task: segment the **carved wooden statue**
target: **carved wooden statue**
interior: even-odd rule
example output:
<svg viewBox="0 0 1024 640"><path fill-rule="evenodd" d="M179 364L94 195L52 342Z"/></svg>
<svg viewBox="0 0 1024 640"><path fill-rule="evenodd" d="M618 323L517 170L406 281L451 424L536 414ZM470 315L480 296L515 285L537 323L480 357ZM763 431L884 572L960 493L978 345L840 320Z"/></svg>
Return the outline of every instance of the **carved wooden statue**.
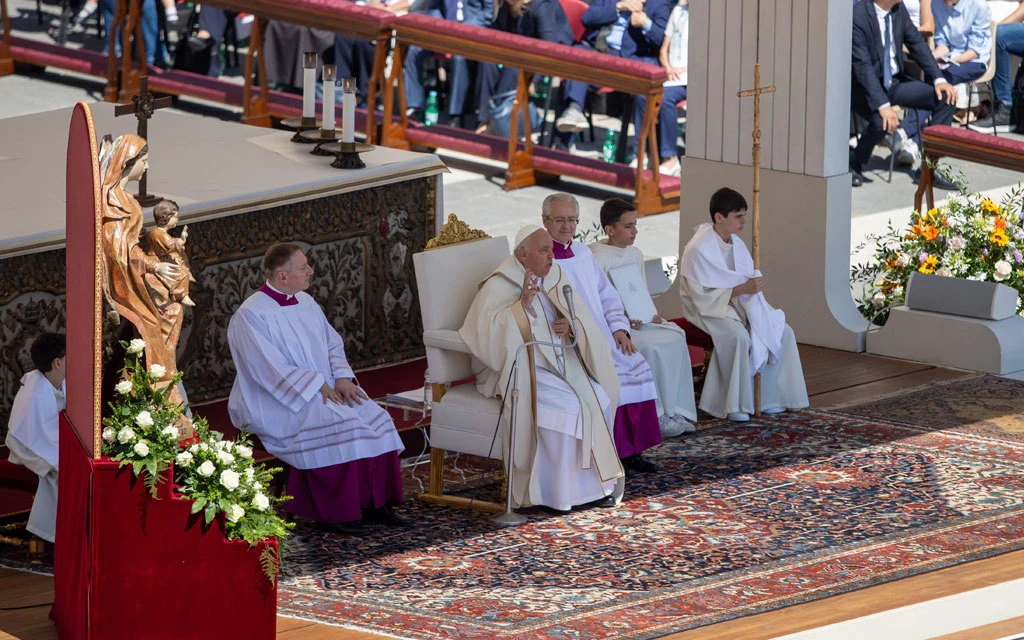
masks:
<svg viewBox="0 0 1024 640"><path fill-rule="evenodd" d="M115 315L128 319L146 343L146 361L148 365L159 364L167 371L158 384L167 385L176 372L176 350L183 319L183 308L180 300L174 300L170 294L188 273L182 266L147 254L139 244L143 229L143 215L141 206L127 189L128 182L138 181L148 167L148 147L145 139L133 134L124 134L112 142L105 142L100 152L103 266L104 270L104 293ZM176 387L170 391L170 398L180 404L184 401ZM191 424L186 421L182 426L182 437L191 436Z"/></svg>

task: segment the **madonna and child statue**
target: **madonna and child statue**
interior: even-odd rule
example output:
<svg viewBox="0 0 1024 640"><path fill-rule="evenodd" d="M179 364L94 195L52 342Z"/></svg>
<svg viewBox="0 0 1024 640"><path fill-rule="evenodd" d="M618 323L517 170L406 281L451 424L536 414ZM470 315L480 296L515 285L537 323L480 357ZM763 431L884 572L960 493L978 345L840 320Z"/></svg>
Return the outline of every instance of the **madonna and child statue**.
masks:
<svg viewBox="0 0 1024 640"><path fill-rule="evenodd" d="M163 368L163 374L153 385L167 388L177 372L176 351L183 320L184 305L192 301L181 293L182 285L191 279L186 262L178 257L183 254L185 238L173 240L176 251L147 251L140 245L143 229L143 211L138 201L128 190L128 183L139 181L147 169L149 152L146 140L134 134L124 134L113 140L105 138L99 153L99 168L102 181L100 195L102 219L103 291L110 308L107 317L117 324L123 317L133 325L138 336L146 342L145 357L148 368L158 365ZM178 437L184 439L192 436L191 422L183 415ZM184 401L180 388L176 385L167 392L171 401L181 405Z"/></svg>

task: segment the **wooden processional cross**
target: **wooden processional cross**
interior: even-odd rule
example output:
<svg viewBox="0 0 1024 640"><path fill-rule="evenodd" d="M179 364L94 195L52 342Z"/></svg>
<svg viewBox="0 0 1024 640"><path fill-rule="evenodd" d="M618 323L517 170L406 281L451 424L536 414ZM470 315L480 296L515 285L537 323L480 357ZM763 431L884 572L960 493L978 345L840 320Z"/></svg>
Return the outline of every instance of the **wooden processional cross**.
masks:
<svg viewBox="0 0 1024 640"><path fill-rule="evenodd" d="M156 98L148 89L148 77L144 75L139 78L139 93L131 96L132 104L122 104L115 107L115 117L130 114L134 114L138 120L137 135L149 143L148 134L148 121L158 109L172 106L172 97ZM147 193L147 171L142 176L139 182L139 192L135 197L142 207L151 207L162 199Z"/></svg>
<svg viewBox="0 0 1024 640"><path fill-rule="evenodd" d="M775 92L776 88L772 86L761 87L760 82L760 70L759 63L755 61L754 68L754 88L737 92L739 98L753 97L753 127L752 136L753 140L752 153L753 180L752 215L752 256L755 270L760 268L759 245L759 227L760 205L759 201L760 187L760 101L761 95ZM761 400L760 373L755 375L754 385L755 404L755 415L761 415ZM758 6L758 18L760 13Z"/></svg>

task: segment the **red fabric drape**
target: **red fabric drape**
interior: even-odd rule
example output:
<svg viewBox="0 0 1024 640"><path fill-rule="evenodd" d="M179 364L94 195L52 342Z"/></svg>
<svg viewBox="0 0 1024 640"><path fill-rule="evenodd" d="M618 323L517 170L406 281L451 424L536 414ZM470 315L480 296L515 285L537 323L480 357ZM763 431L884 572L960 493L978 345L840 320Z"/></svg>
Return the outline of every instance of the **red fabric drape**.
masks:
<svg viewBox="0 0 1024 640"><path fill-rule="evenodd" d="M62 414L57 535L54 557L55 602L51 613L61 638L263 638L271 640L276 632L276 589L263 574L259 560L264 543L250 549L245 541L226 541L220 520L205 528L198 517L190 515L191 501L175 496L167 482L160 485L157 501L150 497L144 483L133 478L130 467L119 469L116 462L90 459Z"/></svg>

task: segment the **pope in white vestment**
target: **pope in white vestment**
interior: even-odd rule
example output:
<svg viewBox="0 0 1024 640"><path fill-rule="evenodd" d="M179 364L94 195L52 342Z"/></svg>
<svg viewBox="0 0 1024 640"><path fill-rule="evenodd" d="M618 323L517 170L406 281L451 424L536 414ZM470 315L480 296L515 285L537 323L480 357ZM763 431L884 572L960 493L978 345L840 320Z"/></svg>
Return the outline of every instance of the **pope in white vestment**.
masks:
<svg viewBox="0 0 1024 640"><path fill-rule="evenodd" d="M639 472L654 472L658 468L640 454L662 441L656 403L657 391L650 366L632 343L629 321L624 312L621 298L587 246L573 241L578 219L578 201L568 194L553 194L545 199L542 213L544 225L554 240L553 250L556 263L578 294L577 307L586 306L596 321L609 346L620 382L620 390L614 425L616 447L627 470Z"/></svg>
<svg viewBox="0 0 1024 640"><path fill-rule="evenodd" d="M700 224L684 249L679 266L683 309L685 318L711 336L714 346L700 401L700 408L711 415L740 422L746 421L754 410L753 375L761 372L761 410L769 414L808 407L809 403L794 334L782 311L769 306L761 290L762 274L753 268L753 260L738 233L743 230L747 203L740 194L728 188L717 191L711 202L712 223Z"/></svg>
<svg viewBox="0 0 1024 640"><path fill-rule="evenodd" d="M14 399L5 443L10 450L9 459L12 463L25 466L40 477L26 529L38 537L51 542L55 540L58 481L59 449L58 445L59 413L65 407L65 344L63 334L43 334L32 344L31 351L36 368L22 377L21 386Z"/></svg>
<svg viewBox="0 0 1024 640"><path fill-rule="evenodd" d="M603 335L588 311L576 306L576 348L533 346L518 350L528 340L571 345L572 330L569 308L562 288L568 281L552 262L550 237L541 227L529 226L517 235L515 252L483 283L459 332L472 353L478 389L486 397L503 397L518 356L518 405L515 412L515 446L511 490L515 507L541 505L562 511L590 502L602 507L612 506L621 498L623 470L619 462L610 426L619 384ZM509 392L503 411L504 428L509 430L512 397Z"/></svg>
<svg viewBox="0 0 1024 640"><path fill-rule="evenodd" d="M656 403L663 437L671 437L696 430L692 424L697 418L691 363L685 332L674 323L665 321L656 315L653 320L629 317L633 342L652 370L657 391ZM613 269L630 266L639 274L643 289L636 294L651 298L644 279L643 253L633 245L637 234L637 214L632 203L613 197L604 203L601 210L601 223L608 238L588 245L597 263L608 274ZM612 281L617 290L620 286Z"/></svg>
<svg viewBox="0 0 1024 640"><path fill-rule="evenodd" d="M288 492L293 498L284 505L290 512L324 523L352 523L360 520L367 509L374 519L390 524L400 523L387 505L403 501L398 454L404 449L390 416L355 385L354 374L347 360L342 339L327 319L318 303L304 291L313 271L296 245L279 244L269 249L263 264L269 281L242 304L229 321L228 338L237 373L227 406L234 424L258 436L266 450L290 466ZM363 534L359 524L335 529L348 534Z"/></svg>

